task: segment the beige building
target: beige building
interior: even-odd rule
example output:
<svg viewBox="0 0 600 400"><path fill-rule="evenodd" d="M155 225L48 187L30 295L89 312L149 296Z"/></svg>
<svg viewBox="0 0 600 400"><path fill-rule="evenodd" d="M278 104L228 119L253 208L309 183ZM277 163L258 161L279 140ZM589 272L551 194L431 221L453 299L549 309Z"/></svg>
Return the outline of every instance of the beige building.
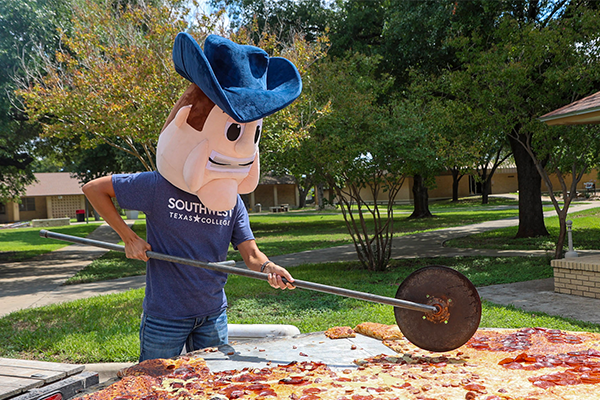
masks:
<svg viewBox="0 0 600 400"><path fill-rule="evenodd" d="M490 194L518 193L518 175L516 167L511 167L498 168L492 177L491 190ZM428 191L430 201L452 199L452 176L449 171L436 176L436 186ZM473 177L469 176L464 176L459 182L459 197L465 197L482 193L480 187ZM395 200L399 204L412 203L413 199L412 189L413 181L412 177L407 177ZM598 178L598 170L594 170L585 174L577 186L577 191L583 195L592 191L585 187L587 183L595 185ZM561 190L558 179L555 175L550 175L554 192L560 192ZM363 189L361 193L362 198L369 202L373 201L372 197L368 189ZM388 199L387 193L380 193L380 201L385 203ZM546 184L542 180L542 192L548 192L549 190ZM571 181L571 177L568 176L564 178L569 186ZM329 193L325 190L325 197L328 198Z"/></svg>
<svg viewBox="0 0 600 400"><path fill-rule="evenodd" d="M297 208L299 204L299 190L294 178L288 175L280 177L275 177L267 175L261 178L257 187L253 192L246 196L243 196L249 209L254 211L257 204L261 205L262 210L269 210L270 207L275 207L287 204L289 208Z"/></svg>
<svg viewBox="0 0 600 400"><path fill-rule="evenodd" d="M86 200L81 189L81 185L76 178L71 177L70 173L59 172L57 173L37 173L36 176L37 181L27 187L25 195L21 199L21 204L14 202L10 202L6 204L0 204L0 223L10 222L25 221L36 219L62 218L66 217L71 218L76 218L76 210L85 209Z"/></svg>
<svg viewBox="0 0 600 400"><path fill-rule="evenodd" d="M81 184L68 173L36 173L37 182L28 187L20 205L16 203L0 204L0 223L27 221L34 219L63 218L63 217L76 218L77 210L86 210L86 200L81 189ZM291 209L299 207L299 191L292 176L274 177L266 175L261 179L255 191L243 197L249 210L256 210L256 205L260 204L263 211L267 211L272 207L286 205ZM515 167L498 168L493 177L491 194L514 193L518 191L517 171ZM429 199L433 201L452 198L452 175L448 172L436 176L436 187L429 190ZM459 198L480 193L478 186L472 177L466 176L459 181ZM411 203L413 199L412 190L412 178L408 176L394 202L399 203ZM598 176L598 171L594 170L584 176L577 186L578 192L584 194L590 192L586 187L586 183L594 183L594 189ZM561 190L556 176L551 176L555 192ZM373 201L367 189L363 189L363 198L367 201ZM388 200L387 193L381 193L380 201L384 202ZM549 190L542 181L542 192ZM565 178L570 185L570 176ZM325 197L329 196L326 190Z"/></svg>
<svg viewBox="0 0 600 400"><path fill-rule="evenodd" d="M77 218L77 210L86 210L86 199L81 189L81 185L76 178L72 177L69 173L61 172L58 173L36 173L36 182L27 187L25 195L21 199L21 204L12 201L7 204L0 204L0 223L27 221L34 219L66 218ZM247 205L252 211L256 204L261 204L262 209L267 211L272 207L285 204L292 208L296 208L299 204L299 191L292 176L276 177L264 176L255 191L248 195L244 196ZM88 202L88 211L91 209Z"/></svg>

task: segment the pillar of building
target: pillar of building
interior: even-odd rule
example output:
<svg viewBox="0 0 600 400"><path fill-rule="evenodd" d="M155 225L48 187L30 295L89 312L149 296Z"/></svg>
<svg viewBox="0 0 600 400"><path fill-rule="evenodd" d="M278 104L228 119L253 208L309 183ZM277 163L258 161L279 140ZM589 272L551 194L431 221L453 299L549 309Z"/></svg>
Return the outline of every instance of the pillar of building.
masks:
<svg viewBox="0 0 600 400"><path fill-rule="evenodd" d="M51 219L54 218L52 204L52 197L50 196L46 196L46 204L47 214L47 218Z"/></svg>
<svg viewBox="0 0 600 400"><path fill-rule="evenodd" d="M298 186L297 185L293 188L295 188L295 205L297 208L300 204L300 194Z"/></svg>
<svg viewBox="0 0 600 400"><path fill-rule="evenodd" d="M6 207L7 216L9 221L17 222L20 221L20 215L19 204L16 202L9 202Z"/></svg>

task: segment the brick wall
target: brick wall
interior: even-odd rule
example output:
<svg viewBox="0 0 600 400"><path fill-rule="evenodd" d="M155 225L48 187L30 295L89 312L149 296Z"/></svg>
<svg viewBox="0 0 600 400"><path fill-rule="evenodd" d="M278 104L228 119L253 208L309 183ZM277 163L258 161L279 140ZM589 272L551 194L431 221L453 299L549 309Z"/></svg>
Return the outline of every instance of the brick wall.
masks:
<svg viewBox="0 0 600 400"><path fill-rule="evenodd" d="M592 255L580 257L560 259L550 261L554 271L554 280L555 292L594 298L600 298L600 255Z"/></svg>

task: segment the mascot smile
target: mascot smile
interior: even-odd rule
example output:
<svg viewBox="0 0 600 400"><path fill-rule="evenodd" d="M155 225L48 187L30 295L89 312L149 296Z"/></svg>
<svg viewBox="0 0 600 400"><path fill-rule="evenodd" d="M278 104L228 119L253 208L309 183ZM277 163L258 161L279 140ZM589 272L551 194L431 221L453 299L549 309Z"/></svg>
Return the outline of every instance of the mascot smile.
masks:
<svg viewBox="0 0 600 400"><path fill-rule="evenodd" d="M206 207L215 211L231 210L236 204L238 194L246 194L254 191L260 178L259 143L262 130L262 119L290 105L300 94L302 87L300 76L295 66L288 60L278 57L269 57L265 51L253 46L239 45L217 35L209 35L205 41L203 50L188 33L181 33L176 37L173 52L173 59L176 71L192 83L174 106L162 129L157 146L157 168L160 174L172 184L183 191L195 194Z"/></svg>

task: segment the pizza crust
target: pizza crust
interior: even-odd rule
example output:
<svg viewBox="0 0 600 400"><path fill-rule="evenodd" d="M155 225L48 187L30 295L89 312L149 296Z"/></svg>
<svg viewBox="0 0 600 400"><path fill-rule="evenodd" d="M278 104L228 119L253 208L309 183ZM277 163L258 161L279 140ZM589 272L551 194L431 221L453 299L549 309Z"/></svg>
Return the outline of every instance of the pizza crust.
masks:
<svg viewBox="0 0 600 400"><path fill-rule="evenodd" d="M354 329L356 332L379 340L395 340L403 338L403 336L400 330L397 325L388 325L377 323L368 322L364 322L356 326Z"/></svg>
<svg viewBox="0 0 600 400"><path fill-rule="evenodd" d="M146 376L157 377L166 376L172 374L180 374L183 368L187 372L191 371L195 373L204 375L209 374L209 369L204 359L184 356L171 359L156 359L146 360L127 368L118 371L117 376L120 378L134 376Z"/></svg>
<svg viewBox="0 0 600 400"><path fill-rule="evenodd" d="M384 339L389 348L399 352L394 355L384 354L354 361L357 367L332 371L327 365L317 362L294 362L290 364L216 372L209 371L203 359L192 355L180 357L174 360L152 360L124 370L122 380L101 391L84 396L83 400L127 400L131 399L152 400L184 399L207 400L439 400L600 400L600 335L591 333L571 333L538 328L516 330L479 330L467 344L456 350L444 353L433 353L417 348L405 339ZM368 323L371 328L382 328Z"/></svg>
<svg viewBox="0 0 600 400"><path fill-rule="evenodd" d="M335 339L350 338L356 337L355 331L351 327L347 326L337 326L328 329L324 332L325 336L331 339Z"/></svg>

